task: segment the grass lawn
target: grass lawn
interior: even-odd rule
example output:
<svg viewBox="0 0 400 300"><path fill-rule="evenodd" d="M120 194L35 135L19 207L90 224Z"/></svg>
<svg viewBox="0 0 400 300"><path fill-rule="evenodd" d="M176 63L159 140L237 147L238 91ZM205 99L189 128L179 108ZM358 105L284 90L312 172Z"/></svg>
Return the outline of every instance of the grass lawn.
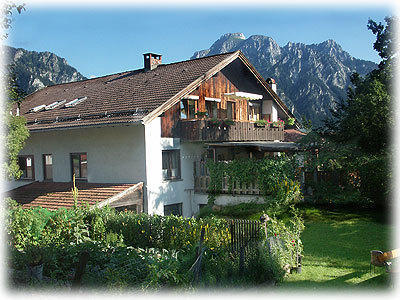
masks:
<svg viewBox="0 0 400 300"><path fill-rule="evenodd" d="M280 289L287 289L293 291L293 289L326 289L349 288L359 288L390 289L393 285L390 277L382 267L375 267L375 272L370 273L370 250L380 250L384 251L393 249L390 243L394 227L376 220L373 216L366 214L343 212L335 212L309 208L304 210L305 228L302 237L304 248L304 256L302 264L302 272L298 274L292 274L286 278L284 282L280 284Z"/></svg>

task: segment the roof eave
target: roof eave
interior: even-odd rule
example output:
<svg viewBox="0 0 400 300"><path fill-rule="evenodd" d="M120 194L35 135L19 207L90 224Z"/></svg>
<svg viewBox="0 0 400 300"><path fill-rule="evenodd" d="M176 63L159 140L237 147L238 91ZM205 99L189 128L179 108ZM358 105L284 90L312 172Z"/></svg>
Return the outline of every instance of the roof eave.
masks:
<svg viewBox="0 0 400 300"><path fill-rule="evenodd" d="M68 126L58 127L41 128L37 129L31 129L28 127L29 132L43 132L47 131L64 130L68 130L86 128L104 127L121 126L138 125L142 124L141 120L137 120L139 121L127 122L106 123L93 124L81 125Z"/></svg>

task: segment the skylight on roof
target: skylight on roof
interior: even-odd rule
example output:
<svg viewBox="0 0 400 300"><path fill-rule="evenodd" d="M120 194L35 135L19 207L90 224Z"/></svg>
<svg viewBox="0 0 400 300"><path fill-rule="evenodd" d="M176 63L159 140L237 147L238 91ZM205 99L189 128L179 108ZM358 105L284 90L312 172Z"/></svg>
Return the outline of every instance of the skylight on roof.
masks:
<svg viewBox="0 0 400 300"><path fill-rule="evenodd" d="M40 105L30 109L29 112L38 112L44 109L45 109L46 105L44 104L42 105Z"/></svg>
<svg viewBox="0 0 400 300"><path fill-rule="evenodd" d="M81 97L76 99L75 99L65 104L64 107L71 107L75 106L80 103L87 99L87 97Z"/></svg>
<svg viewBox="0 0 400 300"><path fill-rule="evenodd" d="M67 101L65 100L61 100L63 101L57 101L50 104L45 107L45 110L51 110L62 105Z"/></svg>

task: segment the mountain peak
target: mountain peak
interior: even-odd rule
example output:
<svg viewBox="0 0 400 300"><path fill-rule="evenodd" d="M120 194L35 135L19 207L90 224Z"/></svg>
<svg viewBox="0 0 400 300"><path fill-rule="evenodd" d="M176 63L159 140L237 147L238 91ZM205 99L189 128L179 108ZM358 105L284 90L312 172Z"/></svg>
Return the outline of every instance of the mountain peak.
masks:
<svg viewBox="0 0 400 300"><path fill-rule="evenodd" d="M321 43L308 45L303 43L288 42L284 47L280 47L273 38L262 35L253 35L246 39L242 33L229 33L223 35L208 49L196 52L192 58L196 58L239 50L245 55L264 78L273 77L277 83L278 94L288 107L294 107L296 117L304 115L317 126L322 124L323 119L330 116L330 110L335 108L335 101L345 98L347 89L350 84L350 75L354 72L364 75L376 68L376 64L368 61L355 59L345 51L341 47L335 40L329 39Z"/></svg>
<svg viewBox="0 0 400 300"><path fill-rule="evenodd" d="M16 48L5 46L3 49L8 64L14 64L14 71L16 75L17 82L19 86L25 93L29 94L37 90L46 86L86 79L85 77L74 68L70 66L65 58L62 58L51 52L47 51L42 52L30 51L20 48Z"/></svg>
<svg viewBox="0 0 400 300"><path fill-rule="evenodd" d="M246 38L244 34L242 33L227 33L223 35L219 38L221 39L225 39L234 38L245 40Z"/></svg>

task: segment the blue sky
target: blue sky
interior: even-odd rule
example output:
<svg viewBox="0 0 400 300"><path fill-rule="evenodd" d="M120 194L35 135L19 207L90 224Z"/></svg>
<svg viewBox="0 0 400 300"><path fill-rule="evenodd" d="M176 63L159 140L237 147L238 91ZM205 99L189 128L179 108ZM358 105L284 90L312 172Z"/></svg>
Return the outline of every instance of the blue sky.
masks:
<svg viewBox="0 0 400 300"><path fill-rule="evenodd" d="M143 52L153 52L162 54L164 63L189 59L195 51L208 48L223 34L230 32L242 32L247 37L258 34L272 37L282 47L288 42L301 42L306 44L319 43L332 38L352 55L358 58L379 62L379 57L372 48L375 37L367 28L368 18L383 22L385 16L394 13L389 6L322 7L318 8L308 6L303 8L289 6L271 7L252 4L245 6L237 5L228 10L218 7L179 6L171 8L157 8L153 6L147 9L142 6L88 6L84 7L68 6L40 6L27 3L27 10L20 15L14 15L12 24L6 44L36 51L50 51L64 58L86 77L99 76L143 67Z"/></svg>

